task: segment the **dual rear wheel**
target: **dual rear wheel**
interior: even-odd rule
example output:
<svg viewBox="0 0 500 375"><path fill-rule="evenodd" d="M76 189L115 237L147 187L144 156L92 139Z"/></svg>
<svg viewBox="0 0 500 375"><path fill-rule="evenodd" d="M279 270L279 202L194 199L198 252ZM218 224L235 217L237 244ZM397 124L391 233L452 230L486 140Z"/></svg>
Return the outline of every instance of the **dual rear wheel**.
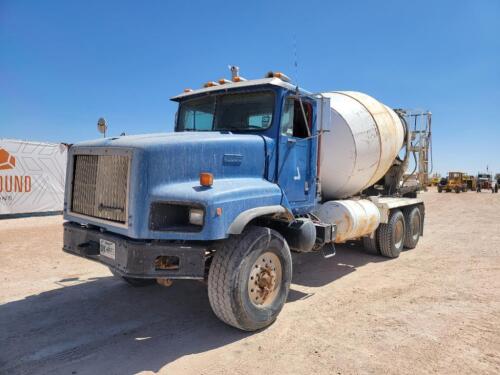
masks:
<svg viewBox="0 0 500 375"><path fill-rule="evenodd" d="M404 248L411 249L416 247L422 231L422 213L419 206L413 206L402 210L396 209L391 212L388 223L380 224L377 230L369 237L363 237L363 244L366 251L372 254L380 254L386 257L393 258L397 258Z"/></svg>

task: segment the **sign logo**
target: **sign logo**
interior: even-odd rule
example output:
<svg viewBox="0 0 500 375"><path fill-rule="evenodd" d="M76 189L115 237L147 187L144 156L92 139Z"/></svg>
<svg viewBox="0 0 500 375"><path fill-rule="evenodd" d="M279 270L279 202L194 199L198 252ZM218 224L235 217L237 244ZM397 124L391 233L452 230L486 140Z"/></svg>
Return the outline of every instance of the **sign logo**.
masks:
<svg viewBox="0 0 500 375"><path fill-rule="evenodd" d="M14 156L9 153L9 152L2 148L0 148L0 170L7 170L12 169L14 168L16 164L16 160Z"/></svg>
<svg viewBox="0 0 500 375"><path fill-rule="evenodd" d="M7 173L7 175L0 175L0 193L27 193L31 192L31 176L27 175L11 175ZM5 171L14 169L16 165L16 158L12 155L6 150L0 147L0 171ZM2 198L5 200L5 197Z"/></svg>

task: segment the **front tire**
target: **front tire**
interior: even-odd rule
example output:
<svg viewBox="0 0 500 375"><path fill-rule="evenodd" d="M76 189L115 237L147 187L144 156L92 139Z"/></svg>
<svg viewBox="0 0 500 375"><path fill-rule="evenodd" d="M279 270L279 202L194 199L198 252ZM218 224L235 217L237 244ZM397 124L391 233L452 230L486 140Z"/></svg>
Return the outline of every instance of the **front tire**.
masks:
<svg viewBox="0 0 500 375"><path fill-rule="evenodd" d="M208 294L211 307L217 317L227 324L245 331L254 331L268 326L274 322L282 309L288 296L292 275L292 260L289 248L285 240L277 231L262 227L250 226L240 235L235 235L224 241L216 251L209 270L208 281Z"/></svg>
<svg viewBox="0 0 500 375"><path fill-rule="evenodd" d="M380 224L379 229L379 243L381 255L391 258L397 258L404 247L405 229L405 221L403 213L399 210L392 211L388 224Z"/></svg>

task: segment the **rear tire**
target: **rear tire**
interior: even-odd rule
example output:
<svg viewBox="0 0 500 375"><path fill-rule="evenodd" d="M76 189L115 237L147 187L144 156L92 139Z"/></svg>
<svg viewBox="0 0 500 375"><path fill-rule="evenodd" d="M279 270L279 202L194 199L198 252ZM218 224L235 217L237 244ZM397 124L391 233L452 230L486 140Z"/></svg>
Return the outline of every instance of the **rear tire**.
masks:
<svg viewBox="0 0 500 375"><path fill-rule="evenodd" d="M414 249L417 245L420 237L422 221L422 217L421 212L418 206L414 206L404 210L405 224L405 234L404 247L408 249Z"/></svg>
<svg viewBox="0 0 500 375"><path fill-rule="evenodd" d="M391 258L397 258L404 247L405 229L405 221L403 213L399 210L396 210L391 213L388 224L380 224L379 229L379 243L381 255Z"/></svg>
<svg viewBox="0 0 500 375"><path fill-rule="evenodd" d="M245 331L254 331L268 326L274 322L284 305L289 291L292 275L292 261L289 248L285 240L277 231L262 227L250 226L240 235L231 236L228 240L223 241L216 251L209 270L208 281L208 293L210 304L216 316L227 324Z"/></svg>
<svg viewBox="0 0 500 375"><path fill-rule="evenodd" d="M156 279L148 279L138 278L126 277L121 275L117 272L111 268L109 268L110 271L115 277L120 278L124 281L130 285L134 287L142 287L149 286L155 284L156 284Z"/></svg>
<svg viewBox="0 0 500 375"><path fill-rule="evenodd" d="M439 186L437 190L439 194L440 192L441 194L442 190Z"/></svg>

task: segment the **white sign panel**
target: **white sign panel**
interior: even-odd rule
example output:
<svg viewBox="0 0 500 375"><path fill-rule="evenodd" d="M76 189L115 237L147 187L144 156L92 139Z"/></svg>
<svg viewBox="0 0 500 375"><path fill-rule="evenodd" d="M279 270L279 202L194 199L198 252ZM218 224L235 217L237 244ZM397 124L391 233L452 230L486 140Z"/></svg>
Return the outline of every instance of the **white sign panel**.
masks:
<svg viewBox="0 0 500 375"><path fill-rule="evenodd" d="M67 146L63 144L52 144L4 139L0 139L0 216L6 214L13 214L58 211L63 211L65 178L67 158Z"/></svg>

